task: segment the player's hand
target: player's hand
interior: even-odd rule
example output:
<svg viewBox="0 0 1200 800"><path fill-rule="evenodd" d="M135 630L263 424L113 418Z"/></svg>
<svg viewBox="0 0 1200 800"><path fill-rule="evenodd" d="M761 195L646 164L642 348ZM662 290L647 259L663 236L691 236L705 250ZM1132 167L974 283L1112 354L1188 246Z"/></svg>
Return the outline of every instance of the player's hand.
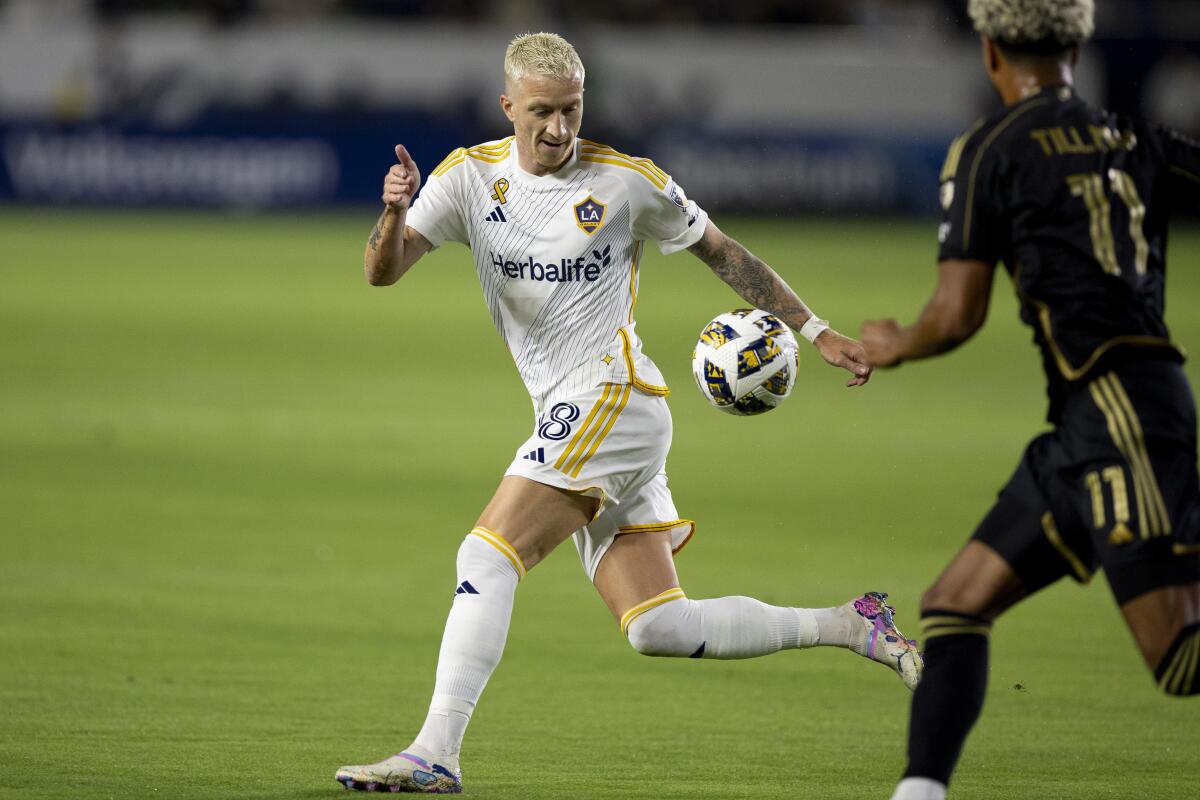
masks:
<svg viewBox="0 0 1200 800"><path fill-rule="evenodd" d="M872 368L866 359L866 354L863 347L860 343L841 334L832 329L826 329L815 338L814 344L827 363L845 369L855 375L845 383L848 387L861 386L869 380Z"/></svg>
<svg viewBox="0 0 1200 800"><path fill-rule="evenodd" d="M897 366L901 361L902 328L894 318L885 320L868 321L863 324L861 331L862 343L866 350L866 361L874 367L886 368Z"/></svg>
<svg viewBox="0 0 1200 800"><path fill-rule="evenodd" d="M420 185L420 171L404 146L397 143L395 147L395 153L399 163L392 166L386 176L384 182L382 197L384 204L395 211L404 211L409 207Z"/></svg>

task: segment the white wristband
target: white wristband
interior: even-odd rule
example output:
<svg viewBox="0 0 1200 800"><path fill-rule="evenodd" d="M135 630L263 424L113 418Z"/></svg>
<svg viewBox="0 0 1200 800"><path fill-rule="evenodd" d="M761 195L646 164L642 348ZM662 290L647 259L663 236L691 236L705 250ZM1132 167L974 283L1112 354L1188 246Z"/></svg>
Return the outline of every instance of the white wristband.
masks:
<svg viewBox="0 0 1200 800"><path fill-rule="evenodd" d="M812 315L802 326L799 330L801 336L812 344L819 335L830 327L827 321Z"/></svg>

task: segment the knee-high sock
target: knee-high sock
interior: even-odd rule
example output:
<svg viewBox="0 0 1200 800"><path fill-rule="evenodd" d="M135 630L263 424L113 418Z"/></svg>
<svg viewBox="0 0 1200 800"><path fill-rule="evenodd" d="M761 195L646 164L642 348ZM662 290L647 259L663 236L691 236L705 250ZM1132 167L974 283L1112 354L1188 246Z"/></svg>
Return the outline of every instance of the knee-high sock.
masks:
<svg viewBox="0 0 1200 800"><path fill-rule="evenodd" d="M635 649L645 655L727 659L749 658L769 654L785 648L811 647L821 643L818 616L823 610L771 606L749 597L734 596L715 599L693 600L686 598L681 589L674 588L628 610L621 621L622 629Z"/></svg>
<svg viewBox="0 0 1200 800"><path fill-rule="evenodd" d="M1160 689L1167 694L1177 696L1190 696L1200 694L1200 623L1182 628L1155 670L1154 675Z"/></svg>
<svg viewBox="0 0 1200 800"><path fill-rule="evenodd" d="M478 699L502 655L508 631L516 588L525 571L516 552L499 534L477 527L466 538L458 551L456 592L446 624L440 650L435 687L427 718L414 743L429 756L446 761L456 767L462 739Z"/></svg>
<svg viewBox="0 0 1200 800"><path fill-rule="evenodd" d="M921 614L925 641L925 673L913 696L908 739L908 764L904 778L926 778L947 786L968 734L982 710L987 682L990 622L981 618L944 610L926 610Z"/></svg>

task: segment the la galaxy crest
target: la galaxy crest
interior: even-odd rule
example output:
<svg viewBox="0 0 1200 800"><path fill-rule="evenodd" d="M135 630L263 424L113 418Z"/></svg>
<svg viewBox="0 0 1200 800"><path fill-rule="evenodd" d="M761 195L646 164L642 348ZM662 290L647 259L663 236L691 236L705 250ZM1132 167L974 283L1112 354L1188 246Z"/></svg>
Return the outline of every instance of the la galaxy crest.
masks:
<svg viewBox="0 0 1200 800"><path fill-rule="evenodd" d="M606 204L601 203L589 195L585 200L573 206L576 222L581 229L590 236L602 225L606 209Z"/></svg>

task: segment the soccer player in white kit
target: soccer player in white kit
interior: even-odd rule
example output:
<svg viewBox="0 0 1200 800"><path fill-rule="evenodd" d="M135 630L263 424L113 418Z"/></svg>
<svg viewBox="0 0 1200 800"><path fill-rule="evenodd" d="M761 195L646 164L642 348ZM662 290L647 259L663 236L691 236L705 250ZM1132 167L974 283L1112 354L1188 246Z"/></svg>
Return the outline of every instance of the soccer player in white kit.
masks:
<svg viewBox="0 0 1200 800"><path fill-rule="evenodd" d="M849 387L865 384L871 374L861 346L816 317L772 269L722 232L670 177L653 163L578 137L583 109L584 68L573 46L554 33L519 35L507 49L502 107L515 132L507 138L452 152L421 187L419 170L402 145L384 183L384 210L365 248L365 272L372 285L392 285L428 251L450 240L470 247L487 304L534 402L533 434L518 447L498 489L457 552L457 588L442 639L433 697L425 724L407 749L376 764L342 767L335 779L352 789L438 793L461 791L460 745L473 710L504 649L516 587L525 574L566 538L572 535L586 571L634 649L645 655L724 659L757 657L783 649L830 645L848 648L894 669L911 690L924 667L915 643L899 634L883 594L870 592L840 606L822 609L773 607L747 597L692 600L681 590L672 559L694 531L694 523L679 516L667 485L665 466L672 430L662 375L642 351L633 320L644 243L652 240L665 255L687 248L751 305L769 310L814 344L825 361L850 371Z"/></svg>

